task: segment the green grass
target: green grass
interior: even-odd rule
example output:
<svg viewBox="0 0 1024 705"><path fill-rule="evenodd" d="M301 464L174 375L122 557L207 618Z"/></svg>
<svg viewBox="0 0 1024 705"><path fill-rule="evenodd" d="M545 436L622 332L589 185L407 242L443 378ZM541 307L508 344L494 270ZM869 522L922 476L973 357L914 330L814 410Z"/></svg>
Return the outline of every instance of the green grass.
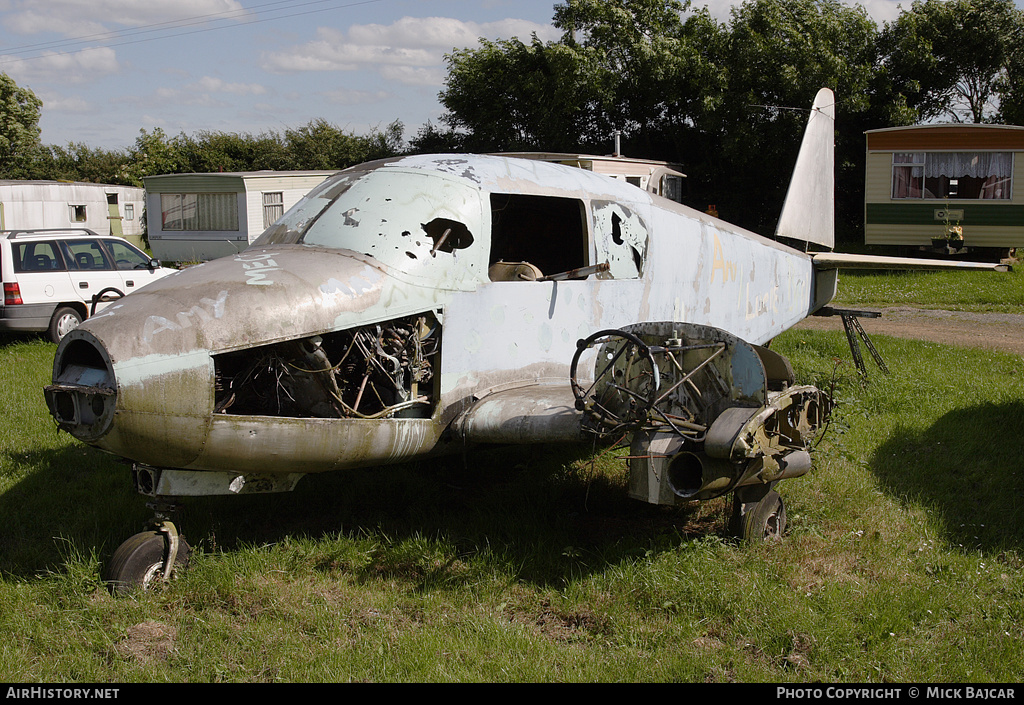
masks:
<svg viewBox="0 0 1024 705"><path fill-rule="evenodd" d="M548 447L482 452L433 462L307 477L290 495L192 499L177 519L194 549L191 570L162 590L114 599L99 581L101 567L119 543L150 518L143 500L131 490L127 466L56 431L45 409L40 388L48 381L54 346L38 340L6 341L0 348L0 389L6 402L0 433L0 671L7 682L270 682L274 681L561 682L1019 682L1024 674L1024 450L1024 358L877 336L873 340L893 372L887 376L870 367L867 382L854 373L843 333L790 330L772 344L793 361L799 381L835 388L839 406L807 476L781 483L789 514L789 533L783 542L757 546L738 544L725 532L731 503L725 498L668 512L626 499L624 463L612 454Z"/></svg>
<svg viewBox="0 0 1024 705"><path fill-rule="evenodd" d="M837 297L833 305L848 307L910 306L924 308L982 312L1024 313L1024 275L1021 264L1008 273L979 271L840 271Z"/></svg>

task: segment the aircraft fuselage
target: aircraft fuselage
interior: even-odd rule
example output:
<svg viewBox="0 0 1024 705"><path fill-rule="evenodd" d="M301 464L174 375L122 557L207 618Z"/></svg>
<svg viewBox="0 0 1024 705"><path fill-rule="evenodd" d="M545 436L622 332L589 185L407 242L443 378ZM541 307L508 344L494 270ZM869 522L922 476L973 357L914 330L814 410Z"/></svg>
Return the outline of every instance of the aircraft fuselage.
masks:
<svg viewBox="0 0 1024 705"><path fill-rule="evenodd" d="M443 155L411 157L350 169L325 182L246 251L184 270L115 303L68 335L58 350L47 400L61 427L89 443L144 465L193 471L294 475L405 460L439 450L453 435L445 431L474 403L497 391L536 386L534 407L522 415L541 414L568 392L569 367L579 340L597 331L645 321L674 321L718 327L752 344L763 344L832 298L828 284L817 292L812 257L618 181L568 167L505 158ZM460 441L488 440L486 423L478 419ZM555 440L573 433L571 424L541 423ZM572 270L576 278L535 280ZM530 263L530 268L503 267L499 263Z"/></svg>

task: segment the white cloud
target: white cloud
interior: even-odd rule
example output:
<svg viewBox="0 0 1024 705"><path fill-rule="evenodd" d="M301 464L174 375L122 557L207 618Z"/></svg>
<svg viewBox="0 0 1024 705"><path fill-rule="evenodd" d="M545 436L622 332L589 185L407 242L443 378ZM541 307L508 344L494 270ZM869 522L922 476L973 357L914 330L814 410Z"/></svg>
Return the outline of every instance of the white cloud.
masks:
<svg viewBox="0 0 1024 705"><path fill-rule="evenodd" d="M355 25L349 29L349 41L356 45L365 46L399 45L405 47L416 47L447 51L476 45L481 36L492 39L517 37L527 42L533 32L543 39L556 39L561 33L552 26L516 19L507 19L486 23L466 22L451 18L438 17L420 18L404 17L390 25Z"/></svg>
<svg viewBox="0 0 1024 705"><path fill-rule="evenodd" d="M194 84L188 87L189 90L194 90L202 92L217 93L226 93L236 95L262 95L266 93L266 89L262 84L250 83L230 83L217 78L207 76L202 78Z"/></svg>
<svg viewBox="0 0 1024 705"><path fill-rule="evenodd" d="M392 96L384 91L363 91L355 90L339 89L337 90L325 91L321 93L329 102L339 105L364 105L384 102Z"/></svg>
<svg viewBox="0 0 1024 705"><path fill-rule="evenodd" d="M313 40L282 51L265 54L262 64L266 70L279 73L313 71L352 71L362 68L377 69L383 78L411 85L441 85L445 76L444 55L454 49L475 46L481 37L492 39L506 39L516 36L526 42L534 32L543 40L553 40L560 35L554 27L524 20L508 19L487 23L467 22L451 18L434 17L424 18L404 17L389 25L375 24L354 25L346 31L321 27Z"/></svg>
<svg viewBox="0 0 1024 705"><path fill-rule="evenodd" d="M189 28L205 26L217 16L243 21L246 12L238 0L103 0L47 0L44 4L34 0L10 0L3 5L2 25L11 34L26 37L24 44L7 43L8 54L0 57L0 70L23 82L77 83L118 72L120 68L114 47L122 43L135 43ZM51 38L43 41L28 39L34 35L44 35ZM176 23L189 19L186 25ZM145 27L141 32L133 31ZM56 35L64 38L52 39Z"/></svg>
<svg viewBox="0 0 1024 705"><path fill-rule="evenodd" d="M230 105L232 101L224 100L225 96L254 96L263 95L267 92L265 87L260 84L228 83L218 78L206 76L192 83L176 88L165 86L157 88L152 96L161 103L176 106L203 107L225 107Z"/></svg>
<svg viewBox="0 0 1024 705"><path fill-rule="evenodd" d="M44 93L38 96L43 102L44 111L48 113L51 112L60 112L80 115L86 113L90 113L95 111L95 106L85 99L79 96L63 96L58 94Z"/></svg>
<svg viewBox="0 0 1024 705"><path fill-rule="evenodd" d="M446 68L439 66L423 67L405 66L382 66L379 72L384 79L411 86L438 86L443 84L447 76Z"/></svg>
<svg viewBox="0 0 1024 705"><path fill-rule="evenodd" d="M843 4L851 8L861 4L880 29L885 22L890 22L896 19L901 11L900 5L903 4L908 10L913 0L843 0ZM738 0L695 0L692 6L696 9L706 7L711 15L720 22L728 22L731 18L731 9L740 4Z"/></svg>
<svg viewBox="0 0 1024 705"><path fill-rule="evenodd" d="M867 12L876 22L880 28L886 23L890 23L897 19L904 9L910 9L911 4L910 0L903 3L898 0L864 0L862 4Z"/></svg>
<svg viewBox="0 0 1024 705"><path fill-rule="evenodd" d="M5 28L14 34L23 35L32 35L47 32L52 32L69 37L88 37L108 32L107 28L92 17L84 18L39 12L31 9L14 13L5 17L3 24Z"/></svg>
<svg viewBox="0 0 1024 705"><path fill-rule="evenodd" d="M29 60L13 55L0 56L0 69L22 84L39 80L57 83L77 83L118 72L119 68L115 52L111 49L104 47L96 47L74 52L60 52L48 51Z"/></svg>
<svg viewBox="0 0 1024 705"><path fill-rule="evenodd" d="M216 16L241 19L245 17L244 7L236 0L150 0L143 2L136 0L47 0L44 11L40 11L38 0L18 0L10 3L2 22L7 30L20 34L32 34L40 32L56 32L69 37L82 37L126 27L138 27L195 18L199 21L207 21Z"/></svg>

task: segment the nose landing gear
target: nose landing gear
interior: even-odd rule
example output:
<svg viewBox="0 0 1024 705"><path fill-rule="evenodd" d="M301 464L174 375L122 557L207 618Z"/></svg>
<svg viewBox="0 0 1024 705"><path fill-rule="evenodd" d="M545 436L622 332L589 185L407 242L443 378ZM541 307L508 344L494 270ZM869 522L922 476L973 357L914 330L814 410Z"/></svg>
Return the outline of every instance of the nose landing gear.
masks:
<svg viewBox="0 0 1024 705"><path fill-rule="evenodd" d="M150 590L163 583L187 567L190 551L188 543L179 535L175 526L164 514L175 507L167 504L157 505L149 504L157 513L152 525L152 529L135 534L124 542L114 553L107 567L105 579L114 595L125 595L133 592Z"/></svg>

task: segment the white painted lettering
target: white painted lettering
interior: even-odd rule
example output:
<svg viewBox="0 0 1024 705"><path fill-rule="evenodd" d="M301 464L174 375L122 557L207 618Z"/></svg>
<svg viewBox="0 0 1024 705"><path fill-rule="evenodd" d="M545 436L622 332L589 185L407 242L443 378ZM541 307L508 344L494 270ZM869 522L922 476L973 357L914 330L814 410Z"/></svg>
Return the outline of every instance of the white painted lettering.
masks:
<svg viewBox="0 0 1024 705"><path fill-rule="evenodd" d="M250 255L240 255L235 257L235 261L242 263L246 276L246 285L255 285L268 286L274 284L273 280L267 278L267 272L276 271L280 268L272 258L277 256L277 253L266 253L268 254Z"/></svg>
<svg viewBox="0 0 1024 705"><path fill-rule="evenodd" d="M189 310L180 312L175 315L176 322L161 316L149 316L146 320L143 331L143 338L148 344L156 334L169 330L178 331L191 326L194 318L198 318L201 322L208 323L215 319L220 319L224 314L226 301L228 294L227 290L222 290L215 299L204 297L200 299L201 306L194 306Z"/></svg>

